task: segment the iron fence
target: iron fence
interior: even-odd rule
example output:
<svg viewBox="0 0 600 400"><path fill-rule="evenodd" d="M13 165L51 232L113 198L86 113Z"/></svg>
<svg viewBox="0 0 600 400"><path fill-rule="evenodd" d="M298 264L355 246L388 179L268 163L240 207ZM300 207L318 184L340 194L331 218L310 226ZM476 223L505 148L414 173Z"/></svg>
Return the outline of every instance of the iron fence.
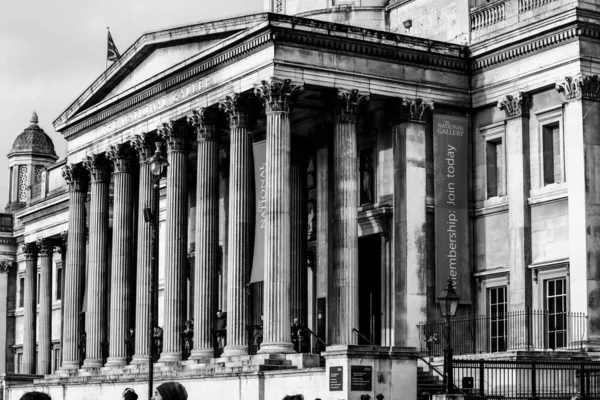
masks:
<svg viewBox="0 0 600 400"><path fill-rule="evenodd" d="M467 399L504 399L508 400L535 399L570 399L575 396L585 399L600 399L600 363L587 361L512 361L490 360L453 360L453 366L454 384L457 389L467 395Z"/></svg>
<svg viewBox="0 0 600 400"><path fill-rule="evenodd" d="M587 318L585 314L569 312L551 313L547 311L529 309L494 315L484 315L452 319L450 323L451 329L450 338L454 354L467 354L488 353L515 350L531 350L554 349L580 350L583 346L587 337ZM419 332L421 340L421 351L423 356L442 356L447 340L444 336L445 320L430 322L419 324Z"/></svg>

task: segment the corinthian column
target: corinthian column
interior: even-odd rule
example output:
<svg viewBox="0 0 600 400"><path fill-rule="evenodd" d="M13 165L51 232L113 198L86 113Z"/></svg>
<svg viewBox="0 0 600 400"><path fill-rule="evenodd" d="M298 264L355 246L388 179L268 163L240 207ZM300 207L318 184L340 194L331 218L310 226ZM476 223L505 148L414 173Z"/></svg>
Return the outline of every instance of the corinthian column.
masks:
<svg viewBox="0 0 600 400"><path fill-rule="evenodd" d="M194 128L198 143L197 170L196 219L195 247L194 302L194 329L193 348L190 359L212 358L214 354L212 339L212 332L217 305L217 297L216 284L218 261L218 229L219 215L218 210L219 196L218 163L218 140L213 112L202 107L199 111L194 110L188 122Z"/></svg>
<svg viewBox="0 0 600 400"><path fill-rule="evenodd" d="M334 132L333 167L334 195L333 228L333 289L334 313L332 317L333 329L332 344L356 344L357 340L351 331L359 325L358 302L358 230L357 219L358 197L358 168L356 126L358 108L361 102L368 100L368 93L362 93L355 89L351 90L338 89L336 105L336 122Z"/></svg>
<svg viewBox="0 0 600 400"><path fill-rule="evenodd" d="M110 355L107 361L107 366L117 366L126 365L127 357L126 339L128 335L129 316L131 305L131 278L132 260L133 218L132 169L129 148L124 145L111 146L107 154L113 165L114 183L112 255L111 270L110 319Z"/></svg>
<svg viewBox="0 0 600 400"><path fill-rule="evenodd" d="M86 357L82 368L97 368L102 367L103 359L102 349L106 342L107 320L106 315L107 295L108 259L109 177L110 173L107 163L104 157L100 155L90 155L83 162L84 166L90 172L91 180L91 192L89 224L89 243L87 287L87 309L85 317L85 329L87 334L86 351Z"/></svg>
<svg viewBox="0 0 600 400"><path fill-rule="evenodd" d="M229 189L227 273L227 324L226 345L222 356L231 356L247 354L248 350L246 325L248 321L248 309L246 287L252 260L252 255L254 224L254 202L253 159L251 130L253 126L251 104L251 97L241 94L236 94L228 96L220 102L220 107L225 113L230 123L230 148Z"/></svg>
<svg viewBox="0 0 600 400"><path fill-rule="evenodd" d="M65 290L62 298L63 314L63 330L61 347L62 357L62 364L61 369L67 370L78 369L80 365L79 352L77 346L81 331L79 316L83 299L86 255L86 225L85 204L87 192L88 176L80 165L67 165L62 170L62 174L69 187L69 213L68 222L67 251L64 270L64 285L70 290Z"/></svg>
<svg viewBox="0 0 600 400"><path fill-rule="evenodd" d="M265 107L267 121L266 128L266 207L265 252L264 311L263 341L260 353L294 353L290 332L290 281L291 265L290 242L290 157L291 145L290 114L293 98L303 90L302 84L273 78L255 85L255 93L260 99Z"/></svg>
<svg viewBox="0 0 600 400"><path fill-rule="evenodd" d="M37 258L38 249L35 243L25 243L22 248L26 262L24 293L24 312L23 335L23 374L36 374L36 369L35 359L36 355L36 328L37 306L36 302Z"/></svg>
<svg viewBox="0 0 600 400"><path fill-rule="evenodd" d="M166 192L166 217L165 240L166 253L165 260L164 323L163 350L159 362L175 362L182 360L182 350L180 333L184 330L183 323L185 319L185 295L187 290L185 268L187 261L187 210L188 204L187 181L187 131L181 127L176 127L173 121L159 126L159 134L167 143L167 158L169 165L167 172Z"/></svg>
<svg viewBox="0 0 600 400"><path fill-rule="evenodd" d="M152 145L148 133L135 136L131 143L137 154L139 162L139 180L137 246L136 304L135 331L135 352L131 364L147 364L151 356L148 338L151 329L149 315L152 304L150 291L151 287L150 277L152 268L152 227L150 223L145 222L144 213L144 208L155 210L158 203L155 193L150 166L147 162L152 155Z"/></svg>
<svg viewBox="0 0 600 400"><path fill-rule="evenodd" d="M45 375L51 373L52 347L52 259L54 247L48 239L37 239L37 246L39 249L40 273L39 302L39 329L37 369L38 374Z"/></svg>

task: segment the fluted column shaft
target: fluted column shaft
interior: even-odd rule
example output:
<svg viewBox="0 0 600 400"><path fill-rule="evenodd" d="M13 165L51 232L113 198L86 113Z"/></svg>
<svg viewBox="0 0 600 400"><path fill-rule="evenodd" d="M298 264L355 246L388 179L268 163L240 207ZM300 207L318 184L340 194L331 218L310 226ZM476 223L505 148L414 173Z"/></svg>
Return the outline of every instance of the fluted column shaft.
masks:
<svg viewBox="0 0 600 400"><path fill-rule="evenodd" d="M86 357L83 368L97 368L102 367L103 359L102 347L107 338L107 317L106 313L108 273L108 229L109 207L109 170L102 156L98 155L91 155L84 160L84 166L89 170L91 178L91 191L89 225L88 274L86 278L87 288L87 309L85 317L85 330L87 334L86 349Z"/></svg>
<svg viewBox="0 0 600 400"><path fill-rule="evenodd" d="M255 86L255 93L262 99L266 113L266 177L265 249L264 312L263 339L260 353L289 353L294 351L291 341L290 326L290 279L291 265L290 242L290 163L291 139L290 116L293 95L302 90L302 85L293 83L288 80L283 81L272 79Z"/></svg>
<svg viewBox="0 0 600 400"><path fill-rule="evenodd" d="M333 171L334 193L333 228L333 294L335 314L332 316L333 328L332 344L357 344L357 339L352 330L359 326L358 299L358 230L357 220L358 204L358 158L356 128L356 120L358 112L358 105L368 96L355 90L338 90L336 117L333 144Z"/></svg>
<svg viewBox="0 0 600 400"><path fill-rule="evenodd" d="M110 148L108 155L113 164L114 170L114 185L112 247L111 278L110 309L110 320L109 357L107 361L107 366L113 366L126 365L127 359L127 353L126 340L128 336L132 295L131 290L131 278L133 239L133 189L131 163L129 152L122 144Z"/></svg>
<svg viewBox="0 0 600 400"><path fill-rule="evenodd" d="M36 302L37 260L37 246L33 243L28 243L23 246L23 252L25 253L26 267L25 274L24 297L23 347L23 358L22 365L24 374L36 374L36 365L35 361L36 353L36 328L37 306Z"/></svg>
<svg viewBox="0 0 600 400"><path fill-rule="evenodd" d="M173 122L162 126L158 133L167 141L167 158L169 165L167 172L166 191L166 204L165 251L164 303L163 351L160 358L160 362L173 362L182 360L181 332L184 328L186 294L187 290L185 268L187 264L187 210L188 204L187 181L187 143L184 129L174 127Z"/></svg>
<svg viewBox="0 0 600 400"><path fill-rule="evenodd" d="M306 174L304 158L298 155L292 159L290 176L291 198L291 276L290 299L290 317L299 319L300 323L306 326L307 322L307 276L306 263L307 233Z"/></svg>
<svg viewBox="0 0 600 400"><path fill-rule="evenodd" d="M37 367L37 373L43 375L51 373L52 347L52 259L54 247L47 239L42 239L37 241L38 248L40 249L39 256L40 269L39 306L39 340Z"/></svg>
<svg viewBox="0 0 600 400"><path fill-rule="evenodd" d="M137 152L139 163L138 221L137 240L136 298L135 309L136 314L135 321L135 352L131 364L146 364L151 356L149 349L149 330L152 329L149 318L151 304L151 271L153 267L152 262L152 225L146 222L144 216L144 207L157 212L157 207L158 202L153 185L153 177L147 161L151 155L152 147L147 134L136 136L131 143Z"/></svg>
<svg viewBox="0 0 600 400"><path fill-rule="evenodd" d="M212 334L217 306L217 288L216 284L218 257L219 188L218 169L218 144L216 131L212 113L204 108L194 112L188 121L194 127L198 143L197 166L195 251L194 297L194 330L193 347L190 359L212 358L214 354Z"/></svg>
<svg viewBox="0 0 600 400"><path fill-rule="evenodd" d="M67 287L62 298L63 316L63 330L61 347L62 357L62 364L61 368L67 370L79 368L80 364L78 345L81 329L79 315L83 298L84 288L86 253L86 215L85 205L87 190L87 175L80 166L67 165L62 171L63 176L69 187L69 212L66 257L63 276L65 288Z"/></svg>

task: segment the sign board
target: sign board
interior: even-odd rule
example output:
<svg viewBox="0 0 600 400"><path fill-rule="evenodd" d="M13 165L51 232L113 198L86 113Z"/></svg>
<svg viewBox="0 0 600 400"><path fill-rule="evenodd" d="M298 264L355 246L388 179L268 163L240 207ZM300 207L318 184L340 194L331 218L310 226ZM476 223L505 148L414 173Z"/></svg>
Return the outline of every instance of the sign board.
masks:
<svg viewBox="0 0 600 400"><path fill-rule="evenodd" d="M471 285L470 281L468 201L468 119L464 117L438 115L434 114L433 121L435 214L435 227L436 293L440 294L446 286L448 278L452 278L453 286L459 295L461 304L470 304L471 300L470 289Z"/></svg>
<svg viewBox="0 0 600 400"><path fill-rule="evenodd" d="M372 366L351 366L351 391L372 391Z"/></svg>
<svg viewBox="0 0 600 400"><path fill-rule="evenodd" d="M343 391L343 367L341 366L333 367L333 366L329 368L329 391Z"/></svg>
<svg viewBox="0 0 600 400"><path fill-rule="evenodd" d="M262 141L254 144L253 148L254 166L254 173L255 195L256 199L255 208L255 230L253 259L250 279L250 283L264 281L264 253L266 214L266 141Z"/></svg>

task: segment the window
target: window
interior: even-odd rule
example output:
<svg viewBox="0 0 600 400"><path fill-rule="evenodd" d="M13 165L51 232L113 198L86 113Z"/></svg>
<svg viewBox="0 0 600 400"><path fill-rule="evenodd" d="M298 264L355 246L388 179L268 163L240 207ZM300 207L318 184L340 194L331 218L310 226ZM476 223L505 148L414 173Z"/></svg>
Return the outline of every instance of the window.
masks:
<svg viewBox="0 0 600 400"><path fill-rule="evenodd" d="M19 174L19 192L18 201L23 202L27 201L28 191L28 165L20 165L18 170Z"/></svg>
<svg viewBox="0 0 600 400"><path fill-rule="evenodd" d="M542 153L543 181L544 185L562 182L562 173L560 151L560 130L558 122L553 124L542 126Z"/></svg>
<svg viewBox="0 0 600 400"><path fill-rule="evenodd" d="M56 273L56 283L55 296L55 300L62 300L62 266L57 266Z"/></svg>
<svg viewBox="0 0 600 400"><path fill-rule="evenodd" d="M57 344L53 346L53 350L52 369L51 368L53 374L60 366L60 359L61 351L60 346Z"/></svg>
<svg viewBox="0 0 600 400"><path fill-rule="evenodd" d="M18 350L17 349L16 358L15 373L20 374L24 373L23 372L23 356L22 349Z"/></svg>
<svg viewBox="0 0 600 400"><path fill-rule="evenodd" d="M488 306L490 317L490 348L492 352L506 351L507 335L507 318L506 314L507 310L507 291L505 286L488 289Z"/></svg>
<svg viewBox="0 0 600 400"><path fill-rule="evenodd" d="M487 187L487 197L505 196L504 161L504 147L501 138L486 140L486 167L487 177L486 181Z"/></svg>
<svg viewBox="0 0 600 400"><path fill-rule="evenodd" d="M18 306L19 308L23 308L24 306L24 293L25 279L22 275L20 278L19 276L19 299Z"/></svg>
<svg viewBox="0 0 600 400"><path fill-rule="evenodd" d="M557 279L550 279L545 281L545 304L547 316L547 347L553 349L565 347L567 342L566 332L567 324L567 291L566 278L559 278Z"/></svg>

